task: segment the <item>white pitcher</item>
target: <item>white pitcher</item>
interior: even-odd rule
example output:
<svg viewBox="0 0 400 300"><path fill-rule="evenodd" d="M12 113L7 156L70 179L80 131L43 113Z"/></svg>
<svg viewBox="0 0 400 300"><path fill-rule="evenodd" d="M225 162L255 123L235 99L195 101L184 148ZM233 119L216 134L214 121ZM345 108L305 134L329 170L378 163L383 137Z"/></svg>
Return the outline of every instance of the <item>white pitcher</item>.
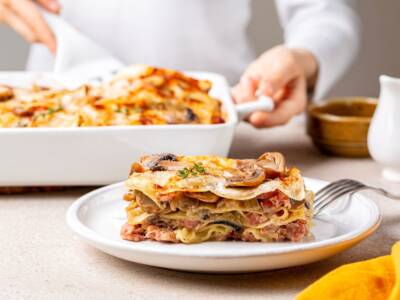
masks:
<svg viewBox="0 0 400 300"><path fill-rule="evenodd" d="M384 75L380 76L380 93L378 105L371 122L368 135L368 147L372 158L383 166L383 172L382 174L384 178L391 181L400 182L400 78L395 78Z"/></svg>

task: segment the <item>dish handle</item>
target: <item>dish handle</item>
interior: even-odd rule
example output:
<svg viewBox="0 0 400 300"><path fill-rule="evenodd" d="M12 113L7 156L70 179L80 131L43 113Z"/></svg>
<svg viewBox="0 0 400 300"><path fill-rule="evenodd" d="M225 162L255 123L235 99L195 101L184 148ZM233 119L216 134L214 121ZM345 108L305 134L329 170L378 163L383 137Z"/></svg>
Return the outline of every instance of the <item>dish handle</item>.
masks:
<svg viewBox="0 0 400 300"><path fill-rule="evenodd" d="M272 98L269 97L264 95L261 95L257 100L249 102L242 103L235 106L237 113L238 117L240 121L244 119L250 114L253 112L258 111L262 111L269 112L273 111L274 107L274 103L272 99Z"/></svg>

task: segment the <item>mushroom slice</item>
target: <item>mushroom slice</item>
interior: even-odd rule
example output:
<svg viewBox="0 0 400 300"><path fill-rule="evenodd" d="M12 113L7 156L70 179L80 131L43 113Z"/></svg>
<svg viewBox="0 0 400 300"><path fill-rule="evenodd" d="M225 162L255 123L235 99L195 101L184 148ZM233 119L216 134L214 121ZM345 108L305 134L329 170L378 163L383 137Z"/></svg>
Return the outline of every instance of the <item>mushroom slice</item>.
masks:
<svg viewBox="0 0 400 300"><path fill-rule="evenodd" d="M216 195L211 192L185 192L185 195L188 197L200 200L200 201L208 203L214 203L218 201L219 200L219 196Z"/></svg>
<svg viewBox="0 0 400 300"><path fill-rule="evenodd" d="M260 185L265 179L265 173L263 169L256 164L254 160L242 160L238 162L237 169L232 172L232 176L226 178L225 186L230 187L252 187Z"/></svg>
<svg viewBox="0 0 400 300"><path fill-rule="evenodd" d="M266 177L269 178L274 178L284 173L285 171L285 160L284 156L280 153L276 152L269 152L260 156L257 160L256 164L260 167L264 169Z"/></svg>
<svg viewBox="0 0 400 300"><path fill-rule="evenodd" d="M306 206L307 204L305 200L306 199L301 200L297 200L292 198L289 198L291 207L291 209L295 209L299 207L300 205L304 203Z"/></svg>
<svg viewBox="0 0 400 300"><path fill-rule="evenodd" d="M243 228L239 225L230 221L226 220L222 220L218 221L215 221L208 224L217 224L229 226L233 228L236 232L240 232L242 229Z"/></svg>
<svg viewBox="0 0 400 300"><path fill-rule="evenodd" d="M6 101L9 100L14 97L14 93L12 88L5 85L0 85L0 102Z"/></svg>
<svg viewBox="0 0 400 300"><path fill-rule="evenodd" d="M140 162L143 167L147 169L149 169L153 171L164 171L168 169L164 166L160 165L161 162L165 162L167 161L171 162L175 162L177 161L177 157L173 154L167 153L163 153L159 154L156 154L148 156L143 157Z"/></svg>

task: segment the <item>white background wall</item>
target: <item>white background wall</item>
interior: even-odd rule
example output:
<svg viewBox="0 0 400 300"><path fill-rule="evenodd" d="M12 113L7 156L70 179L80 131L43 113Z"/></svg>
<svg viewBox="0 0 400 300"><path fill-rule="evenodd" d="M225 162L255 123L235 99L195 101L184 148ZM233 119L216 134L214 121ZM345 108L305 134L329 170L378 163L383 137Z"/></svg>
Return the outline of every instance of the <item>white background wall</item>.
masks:
<svg viewBox="0 0 400 300"><path fill-rule="evenodd" d="M377 96L379 91L378 76L383 73L400 77L400 0L359 0L359 12L363 25L363 38L361 51L355 63L348 73L331 91L329 95L354 95ZM250 34L259 53L260 52L282 42L282 36L275 10L273 0L254 0L254 17L249 29ZM28 45L12 31L4 26L0 26L0 70L20 70L24 68L26 58L28 50Z"/></svg>

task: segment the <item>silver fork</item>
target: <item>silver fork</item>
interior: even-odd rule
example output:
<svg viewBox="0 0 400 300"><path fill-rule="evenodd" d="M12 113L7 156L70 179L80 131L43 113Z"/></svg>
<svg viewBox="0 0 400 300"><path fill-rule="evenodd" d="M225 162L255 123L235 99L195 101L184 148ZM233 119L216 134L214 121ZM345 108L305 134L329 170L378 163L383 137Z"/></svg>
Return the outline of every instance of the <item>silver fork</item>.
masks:
<svg viewBox="0 0 400 300"><path fill-rule="evenodd" d="M323 209L340 197L349 194L350 197L355 193L361 190L373 190L387 197L400 200L400 196L395 195L381 188L374 187L366 185L358 181L351 179L340 179L342 180L335 181L329 184L320 190L315 194L314 203L314 215L318 215Z"/></svg>

